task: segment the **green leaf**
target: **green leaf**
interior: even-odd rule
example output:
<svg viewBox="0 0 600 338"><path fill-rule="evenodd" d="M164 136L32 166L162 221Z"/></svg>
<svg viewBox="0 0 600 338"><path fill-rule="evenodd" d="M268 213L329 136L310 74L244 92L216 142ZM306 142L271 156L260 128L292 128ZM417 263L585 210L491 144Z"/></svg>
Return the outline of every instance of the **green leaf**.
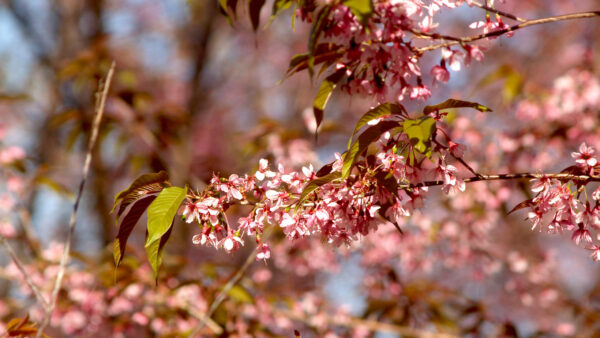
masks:
<svg viewBox="0 0 600 338"><path fill-rule="evenodd" d="M502 80L504 80L504 85L502 89L502 95L505 103L511 103L522 90L523 86L523 76L510 65L506 64L501 65L495 70L483 77L474 88L481 88Z"/></svg>
<svg viewBox="0 0 600 338"><path fill-rule="evenodd" d="M187 188L173 187L169 187L163 189L151 204L148 209L148 222L147 227L148 233L148 237L146 241L146 245L159 240L168 230L182 202L186 198L187 192Z"/></svg>
<svg viewBox="0 0 600 338"><path fill-rule="evenodd" d="M155 281L158 285L158 272L160 267L162 263L162 257L165 245L169 238L173 227L173 223L172 222L166 233L158 240L146 245L145 247L148 259L150 263L154 273Z"/></svg>
<svg viewBox="0 0 600 338"><path fill-rule="evenodd" d="M219 2L219 11L227 20L230 25L234 25L233 24L232 18L234 21L236 18L236 12L237 4L238 0L218 0Z"/></svg>
<svg viewBox="0 0 600 338"><path fill-rule="evenodd" d="M56 193L60 194L66 198L74 200L75 198L75 194L69 189L64 185L56 181L49 177L44 175L40 175L35 178L35 182L39 184L43 184L55 191Z"/></svg>
<svg viewBox="0 0 600 338"><path fill-rule="evenodd" d="M269 21L267 24L267 26L271 23L280 12L285 10L289 8L291 6L292 2L291 0L275 0L273 3L272 9L272 13L270 17Z"/></svg>
<svg viewBox="0 0 600 338"><path fill-rule="evenodd" d="M333 91L337 84L341 79L344 75L346 70L345 68L341 68L334 73L330 75L322 82L317 94L313 102L313 108L314 116L316 121L317 129L320 125L323 119L324 111L326 105L330 98Z"/></svg>
<svg viewBox="0 0 600 338"><path fill-rule="evenodd" d="M372 0L345 0L341 3L346 6L349 7L352 12L361 23L365 26L373 11L373 5Z"/></svg>
<svg viewBox="0 0 600 338"><path fill-rule="evenodd" d="M404 132L408 137L410 142L416 150L426 155L430 154L431 148L431 137L435 129L436 123L434 119L427 116L416 119L408 119L404 121L403 126Z"/></svg>
<svg viewBox="0 0 600 338"><path fill-rule="evenodd" d="M427 114L436 111L453 108L473 108L479 111L484 112L492 112L492 110L485 106L478 103L466 101L457 100L453 99L449 99L439 104L427 106L426 105L422 113Z"/></svg>
<svg viewBox="0 0 600 338"><path fill-rule="evenodd" d="M154 193L142 197L128 205L118 219L117 227L118 229L118 234L117 234L113 244L113 253L115 264L115 269L119 266L123 258L128 238L139 220L148 207L158 195L158 193Z"/></svg>
<svg viewBox="0 0 600 338"><path fill-rule="evenodd" d="M345 179L349 176L352 169L358 157L363 151L367 149L370 144L375 141L385 132L399 126L398 122L392 121L383 121L366 129L350 147L345 154L343 159L344 161L342 169L342 178Z"/></svg>
<svg viewBox="0 0 600 338"><path fill-rule="evenodd" d="M341 172L335 171L321 177L319 177L313 180L306 185L301 194L300 198L297 203L297 206L301 206L305 202L309 195L323 185L331 182L341 177Z"/></svg>
<svg viewBox="0 0 600 338"><path fill-rule="evenodd" d="M161 171L157 173L144 174L135 179L128 188L122 191L115 196L114 203L111 213L115 210L120 200L123 200L118 214L120 214L127 205L137 199L141 196L150 193L160 191L168 182L168 175L165 171Z"/></svg>
<svg viewBox="0 0 600 338"><path fill-rule="evenodd" d="M234 285L228 292L229 297L235 301L239 303L246 303L244 304L254 303L254 299L252 296L246 289L239 285Z"/></svg>
<svg viewBox="0 0 600 338"><path fill-rule="evenodd" d="M359 130L369 122L377 118L388 115L407 115L406 109L400 104L388 103L384 103L370 110L362 116L356 125L353 132L351 137L348 142L348 148L350 148L354 137Z"/></svg>
<svg viewBox="0 0 600 338"><path fill-rule="evenodd" d="M252 25L254 32L256 32L259 26L260 22L260 12L266 0L249 0L248 2L249 8L249 12Z"/></svg>

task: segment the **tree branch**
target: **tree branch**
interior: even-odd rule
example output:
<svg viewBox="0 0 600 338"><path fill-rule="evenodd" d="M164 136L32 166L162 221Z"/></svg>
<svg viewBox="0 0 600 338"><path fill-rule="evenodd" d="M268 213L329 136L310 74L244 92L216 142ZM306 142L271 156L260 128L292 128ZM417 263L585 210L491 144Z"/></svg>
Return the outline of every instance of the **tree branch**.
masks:
<svg viewBox="0 0 600 338"><path fill-rule="evenodd" d="M480 175L464 179L464 183L471 183L481 181L501 180L524 179L530 179L551 178L563 181L567 181L600 182L600 177L587 175L577 175L565 173L557 173L553 174L543 173L538 174L530 173L520 173L516 174ZM427 181L416 184L407 184L398 186L400 189L439 186L444 184L444 180L436 180L434 181Z"/></svg>
<svg viewBox="0 0 600 338"><path fill-rule="evenodd" d="M539 19L530 20L517 24L505 29L498 30L484 34L460 38L459 39L453 38L453 41L450 41L442 43L419 48L414 49L421 54L428 51L455 45L463 45L467 43L491 37L498 36L530 26L561 21L595 17L600 16L600 11L591 11L589 12L584 12L551 17Z"/></svg>
<svg viewBox="0 0 600 338"><path fill-rule="evenodd" d="M25 270L24 266L12 248L9 244L4 236L0 235L0 243L5 249L8 253L10 257L17 267L22 274L27 284L32 290L41 305L47 310L48 305L47 300L42 296L41 292L33 282L29 276L29 273Z"/></svg>
<svg viewBox="0 0 600 338"><path fill-rule="evenodd" d="M108 94L115 68L115 62L113 61L110 67L103 85L101 85L101 93L97 93L95 110L96 114L93 124L83 169L83 175L75 202L73 206L73 210L69 224L69 228L59 267L59 269L54 286L48 307L46 309L45 315L42 323L35 337L42 337L45 328L49 325L50 318L56 304L58 294L60 290L65 271L69 258L71 245L76 223L77 213L79 205L85 185L92 158L92 152L97 140L98 132L103 115Z"/></svg>
<svg viewBox="0 0 600 338"><path fill-rule="evenodd" d="M476 1L472 1L471 3L475 6L483 9L487 11L492 12L507 18L518 21L523 22L527 22L528 20L521 18L509 13L498 10L494 8L490 7L485 4L482 4Z"/></svg>
<svg viewBox="0 0 600 338"><path fill-rule="evenodd" d="M225 300L229 292L238 282L243 276L247 270L250 266L255 260L259 250L260 250L260 245L257 245L253 252L249 255L244 263L238 270L234 276L230 279L213 301L204 317L205 318L209 319L216 310L221 303ZM201 321L194 329L190 336L192 337L196 336L199 332L208 322L204 320ZM266 240L271 234L270 226L263 235L263 240Z"/></svg>

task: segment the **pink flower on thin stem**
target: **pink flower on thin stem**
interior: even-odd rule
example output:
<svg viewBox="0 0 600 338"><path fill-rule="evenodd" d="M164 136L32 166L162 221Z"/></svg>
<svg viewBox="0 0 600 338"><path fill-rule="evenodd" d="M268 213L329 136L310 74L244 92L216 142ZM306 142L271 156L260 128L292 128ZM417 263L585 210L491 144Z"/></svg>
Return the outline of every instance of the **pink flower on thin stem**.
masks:
<svg viewBox="0 0 600 338"><path fill-rule="evenodd" d="M593 241L592 237L589 231L582 226L581 226L573 233L572 237L572 239L578 246L582 240L583 241L590 243Z"/></svg>
<svg viewBox="0 0 600 338"><path fill-rule="evenodd" d="M592 252L590 255L591 258L595 261L600 261L600 246L594 245L593 245L588 249L592 251Z"/></svg>
<svg viewBox="0 0 600 338"><path fill-rule="evenodd" d="M435 81L446 83L449 79L450 75L448 71L445 67L439 65L435 65L431 70L430 74L434 77Z"/></svg>
<svg viewBox="0 0 600 338"><path fill-rule="evenodd" d="M257 254L256 256L257 260L265 260L270 258L271 254L271 253L270 249L268 245L263 243L264 244L261 244Z"/></svg>
<svg viewBox="0 0 600 338"><path fill-rule="evenodd" d="M594 167L598 162L596 158L592 156L595 152L594 148L587 146L585 142L579 146L579 152L574 152L570 155L575 159L575 161L578 165L586 167Z"/></svg>

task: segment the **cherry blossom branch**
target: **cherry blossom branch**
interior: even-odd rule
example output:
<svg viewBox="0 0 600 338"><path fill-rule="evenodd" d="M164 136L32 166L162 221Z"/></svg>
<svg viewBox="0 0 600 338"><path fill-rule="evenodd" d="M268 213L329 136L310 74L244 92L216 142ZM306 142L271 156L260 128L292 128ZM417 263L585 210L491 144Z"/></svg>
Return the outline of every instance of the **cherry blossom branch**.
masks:
<svg viewBox="0 0 600 338"><path fill-rule="evenodd" d="M459 38L458 40L454 38L450 41L442 43L419 48L416 48L416 51L421 54L427 51L458 45L463 45L467 43L491 37L498 36L530 26L554 22L578 19L589 18L600 16L600 11L591 11L589 12L584 12L551 17L539 19L529 20L523 22L504 29L494 31L483 34L467 37Z"/></svg>
<svg viewBox="0 0 600 338"><path fill-rule="evenodd" d="M80 183L69 224L69 229L65 243L55 283L52 292L49 304L46 308L45 315L42 323L35 337L41 337L45 328L49 325L50 318L56 304L58 294L60 290L70 254L70 250L75 228L78 209L88 174L92 158L92 152L95 146L97 140L100 124L103 116L108 93L115 69L116 64L113 60L110 67L105 80L101 87L101 92L96 94L95 118L93 124L83 169L83 176Z"/></svg>
<svg viewBox="0 0 600 338"><path fill-rule="evenodd" d="M469 183L481 181L502 180L523 179L525 178L530 179L551 178L563 181L567 181L600 182L600 177L587 175L577 175L565 173L556 173L552 174L544 173L537 174L533 173L519 173L515 174L481 175L463 179L464 183ZM415 184L400 185L399 188L414 188L436 186L443 185L446 183L442 180L436 180L434 181L426 181L421 183Z"/></svg>
<svg viewBox="0 0 600 338"><path fill-rule="evenodd" d="M507 18L518 21L523 22L527 22L528 20L521 18L509 13L498 10L492 7L487 6L486 4L482 4L476 1L472 1L471 3L475 6L483 9L487 11L492 12Z"/></svg>
<svg viewBox="0 0 600 338"><path fill-rule="evenodd" d="M10 257L17 267L22 274L26 283L32 290L39 302L45 309L48 307L48 303L41 293L39 289L33 282L29 276L22 263L15 252L9 244L4 236L0 235L0 242L5 249L8 253Z"/></svg>
<svg viewBox="0 0 600 338"><path fill-rule="evenodd" d="M449 154L456 160L460 163L469 171L474 175L477 176L482 176L474 170L462 157L456 155L450 151L449 150ZM432 139L435 144L447 150L449 149L449 147L442 144L434 138Z"/></svg>

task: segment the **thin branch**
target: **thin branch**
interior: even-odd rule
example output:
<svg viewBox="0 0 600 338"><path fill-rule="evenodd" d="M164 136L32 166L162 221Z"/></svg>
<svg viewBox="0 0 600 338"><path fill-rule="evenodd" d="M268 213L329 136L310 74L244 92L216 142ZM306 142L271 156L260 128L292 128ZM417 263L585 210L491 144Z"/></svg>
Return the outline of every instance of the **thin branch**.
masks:
<svg viewBox="0 0 600 338"><path fill-rule="evenodd" d="M458 45L463 45L467 43L491 37L498 36L530 26L548 23L561 21L595 17L600 16L600 11L592 11L588 12L584 12L538 19L530 20L512 26L505 29L498 30L483 34L467 37L460 38L456 40L428 46L419 48L416 48L416 51L421 54L427 51Z"/></svg>
<svg viewBox="0 0 600 338"><path fill-rule="evenodd" d="M480 175L464 179L464 183L471 183L481 181L502 180L525 179L532 179L551 178L563 181L599 182L600 182L600 177L587 175L577 175L565 173L558 173L554 174L542 173L537 174L533 173L520 173L516 174ZM444 185L444 180L436 180L434 181L427 181L416 184L407 184L398 186L401 189L437 186Z"/></svg>
<svg viewBox="0 0 600 338"><path fill-rule="evenodd" d="M69 229L65 243L56 279L49 304L46 310L43 322L37 332L36 337L41 337L45 328L49 325L50 318L56 304L58 294L60 290L65 271L69 258L71 245L76 223L77 213L79 205L85 185L92 158L92 151L95 146L101 121L103 116L106 102L116 63L113 61L107 74L105 82L101 87L101 93L96 94L96 98L95 117L93 124L83 169L83 173L78 192L74 205L69 225Z"/></svg>
<svg viewBox="0 0 600 338"><path fill-rule="evenodd" d="M8 253L10 257L17 267L22 274L27 284L32 290L39 302L45 309L48 307L48 303L41 293L39 289L33 282L29 276L29 273L25 270L24 266L17 256L15 252L9 244L4 236L0 235L0 242L5 249Z"/></svg>
<svg viewBox="0 0 600 338"><path fill-rule="evenodd" d="M239 281L243 276L247 270L250 266L255 260L259 250L260 250L260 245L257 245L253 252L249 255L244 263L238 270L234 276L230 279L213 301L204 317L209 319L216 310L221 303L227 298L229 292ZM194 329L190 336L192 337L196 336L199 332L205 325L207 321L201 321ZM269 237L271 233L271 227L269 227L263 235L263 241Z"/></svg>
<svg viewBox="0 0 600 338"><path fill-rule="evenodd" d="M522 22L526 22L529 20L521 18L509 13L501 11L486 5L487 4L482 4L476 1L472 1L471 3L475 6L483 9L487 11L492 12L507 18L518 21Z"/></svg>
<svg viewBox="0 0 600 338"><path fill-rule="evenodd" d="M191 301L187 301L186 306L184 310L191 314L194 317L201 321L202 325L207 327L211 330L214 335L221 335L224 331L222 327L217 323L206 315L206 314L199 311L193 306Z"/></svg>
<svg viewBox="0 0 600 338"><path fill-rule="evenodd" d="M598 182L600 182L600 176L581 175L577 175L566 173L526 173L508 174L486 175L480 174L476 172L471 167L471 170L475 176L463 179L464 183L470 183L482 181L501 180L534 179L547 178L551 178L563 181ZM442 180L434 180L413 184L398 184L398 190L409 189L413 189L423 187L440 186L446 183ZM266 205L261 202L252 202L248 200L241 200L235 204L244 205L248 205L256 207L263 207ZM357 195L353 198L360 198L374 195L374 190L361 195ZM314 202L306 202L301 205L307 208L316 206ZM289 205L282 205L283 208L292 207L296 204L293 203Z"/></svg>
<svg viewBox="0 0 600 338"><path fill-rule="evenodd" d="M460 163L469 171L474 175L477 176L482 176L474 170L469 164L460 157L455 155L450 151L449 150L449 154L456 160ZM439 141L437 141L434 136L434 138L432 139L435 144L447 150L450 147L442 145Z"/></svg>

